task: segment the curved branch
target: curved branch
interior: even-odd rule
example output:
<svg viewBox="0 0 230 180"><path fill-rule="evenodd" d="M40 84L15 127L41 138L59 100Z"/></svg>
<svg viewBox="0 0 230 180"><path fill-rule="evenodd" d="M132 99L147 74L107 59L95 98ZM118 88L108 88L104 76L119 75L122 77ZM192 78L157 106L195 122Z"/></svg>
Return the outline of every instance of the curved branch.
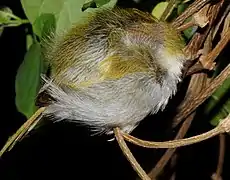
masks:
<svg viewBox="0 0 230 180"><path fill-rule="evenodd" d="M120 130L119 128L115 128L114 131L115 136L118 143L123 153L131 164L131 165L133 168L137 173L142 180L151 180L146 173L139 164L135 158L132 154L125 142L122 135Z"/></svg>
<svg viewBox="0 0 230 180"><path fill-rule="evenodd" d="M122 133L124 139L136 145L147 148L175 148L189 145L203 141L213 137L217 135L222 133L229 132L230 130L230 113L225 119L220 122L218 126L211 130L205 133L195 136L188 138L178 140L174 140L162 142L155 142L142 140L132 136L126 133Z"/></svg>
<svg viewBox="0 0 230 180"><path fill-rule="evenodd" d="M167 150L161 158L157 163L156 166L147 174L149 175L151 179L155 179L160 173L166 165L176 150L176 148L170 148L172 149L167 149ZM176 139L180 139L184 137L188 130L192 122L195 115L195 113L194 113L190 115L183 123L175 138Z"/></svg>

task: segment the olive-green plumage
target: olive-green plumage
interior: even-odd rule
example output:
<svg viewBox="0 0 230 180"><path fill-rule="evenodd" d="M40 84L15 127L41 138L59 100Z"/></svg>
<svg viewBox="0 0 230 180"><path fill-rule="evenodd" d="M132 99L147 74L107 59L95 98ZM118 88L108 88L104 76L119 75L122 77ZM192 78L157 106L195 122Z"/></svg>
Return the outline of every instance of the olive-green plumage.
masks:
<svg viewBox="0 0 230 180"><path fill-rule="evenodd" d="M58 81L62 79L66 71L75 65L80 66L86 66L85 62L88 55L92 53L97 53L98 50L103 51L104 54L109 53L114 54L106 57L95 65L94 70L90 69L86 70L80 75L88 77L89 75L93 76L93 81L97 82L101 79L109 78L112 79L120 78L132 72L147 72L158 78L165 72L164 68L159 66L153 57L150 57L149 49L152 46L164 46L167 56L173 55L178 53L181 54L181 50L184 46L183 41L176 31L168 24L160 22L149 14L133 9L124 10L124 9L115 8L113 11L109 10L102 10L97 13L90 16L88 21L74 27L63 37L54 39L52 44L50 44L51 49L49 49L48 55L48 59L52 67L52 75L54 79ZM133 39L133 42L124 42L127 35L128 36ZM87 78L81 81L88 81L91 77ZM73 77L74 84L77 77ZM153 41L156 44L149 44Z"/></svg>
<svg viewBox="0 0 230 180"><path fill-rule="evenodd" d="M141 120L148 114L157 112L161 107L163 110L169 99L176 91L176 84L180 81L181 69L185 60L185 56L182 50L185 45L180 35L168 24L164 22L160 22L154 18L149 13L145 13L135 9L122 9L116 8L112 10L103 9L92 15L84 22L75 26L63 35L54 35L46 50L46 57L51 66L51 78L53 85L47 88L51 96L57 100L50 105L46 113L51 114L60 119L69 119L95 127L99 131L110 131L110 128L117 126L121 127L125 131L130 132L136 125Z"/></svg>

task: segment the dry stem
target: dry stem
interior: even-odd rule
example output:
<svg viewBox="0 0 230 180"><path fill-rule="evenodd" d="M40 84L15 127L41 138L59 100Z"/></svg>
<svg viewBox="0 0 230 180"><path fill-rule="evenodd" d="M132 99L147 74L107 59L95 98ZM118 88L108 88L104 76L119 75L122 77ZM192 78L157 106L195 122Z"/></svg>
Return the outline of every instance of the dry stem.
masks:
<svg viewBox="0 0 230 180"><path fill-rule="evenodd" d="M230 65L228 65L215 79L211 81L211 84L207 87L196 97L194 97L193 101L190 102L189 107L185 108L184 108L175 116L175 120L173 126L174 127L175 127L185 118L192 112L202 103L221 85L224 81L224 80L228 78L230 74Z"/></svg>
<svg viewBox="0 0 230 180"><path fill-rule="evenodd" d="M124 139L136 145L147 148L175 148L189 145L193 144L206 140L215 136L222 133L229 132L230 130L230 113L225 119L221 121L219 125L213 129L205 133L195 136L188 138L177 140L168 141L162 142L154 142L142 140L132 136L126 133L122 133Z"/></svg>
<svg viewBox="0 0 230 180"><path fill-rule="evenodd" d="M41 107L43 108L40 108L23 124L12 137L9 138L9 139L1 150L0 153L0 158L8 149L8 151L13 148L14 145L27 133L32 126L34 126L34 124L38 124L37 123L40 119L40 117L44 111L45 109L45 107Z"/></svg>
<svg viewBox="0 0 230 180"><path fill-rule="evenodd" d="M155 179L160 173L168 162L176 150L176 148L169 148L157 163L156 165L148 174L151 179ZM183 123L175 138L176 139L182 139L184 137L188 130L190 126L195 115L195 113L194 113L190 115Z"/></svg>
<svg viewBox="0 0 230 180"><path fill-rule="evenodd" d="M202 52L203 55L199 58L203 58L203 60L199 60L195 65L190 68L188 72L192 69L198 64L202 61L206 67L204 68L210 68L213 64L214 59L207 59L207 56L211 49L210 38L208 38L212 36L209 34L213 32L209 31L212 29L216 18L221 6L223 5L223 0L222 0L210 7L207 14L209 22L208 27L207 26L205 30L206 31L201 34L198 32L194 35L192 39L187 46L185 51L189 53L190 54L196 54L197 52L201 47L204 41L205 41L204 46ZM193 75L184 101L180 104L178 108L178 112L176 116L173 120L173 128L175 127L184 119L183 110L192 108L191 105L191 101L193 101L195 96L196 97L200 95L199 89L203 86L206 86L207 79L205 75L206 74L196 74L194 75ZM220 52L222 49L215 47ZM213 36L212 39L214 38Z"/></svg>
<svg viewBox="0 0 230 180"><path fill-rule="evenodd" d="M222 39L218 42L217 46L211 51L205 59L205 62L202 63L204 67L209 66L207 65L213 63L217 56L221 53L222 49L226 46L230 39L230 28L228 28L228 31L224 34Z"/></svg>
<svg viewBox="0 0 230 180"><path fill-rule="evenodd" d="M175 28L177 28L183 24L186 19L192 15L197 12L206 4L212 0L198 0L196 1L185 10L180 16L176 18L172 24Z"/></svg>
<svg viewBox="0 0 230 180"><path fill-rule="evenodd" d="M220 180L222 179L221 176L223 168L224 161L225 151L225 136L224 134L220 134L219 137L220 144L219 147L220 147L219 150L219 155L217 168L216 173L212 175L212 179L215 180Z"/></svg>
<svg viewBox="0 0 230 180"><path fill-rule="evenodd" d="M142 180L151 180L146 173L139 164L136 160L134 156L132 154L125 142L119 128L115 128L114 131L115 136L118 143L123 153L131 164L133 168L137 173Z"/></svg>

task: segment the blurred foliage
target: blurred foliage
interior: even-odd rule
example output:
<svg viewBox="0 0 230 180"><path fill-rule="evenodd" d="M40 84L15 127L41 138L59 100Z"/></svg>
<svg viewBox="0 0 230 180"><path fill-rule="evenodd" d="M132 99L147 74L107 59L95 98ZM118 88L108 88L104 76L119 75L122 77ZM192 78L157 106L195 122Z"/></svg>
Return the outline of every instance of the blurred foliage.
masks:
<svg viewBox="0 0 230 180"><path fill-rule="evenodd" d="M38 87L40 83L40 75L42 67L41 58L40 51L41 53L41 48L39 43L33 43L30 47L25 56L25 58L23 62L19 68L18 71L16 78L16 87L15 85L16 91L16 105L19 111L24 113L28 119L37 109L35 106L34 99L36 96L38 91Z"/></svg>
<svg viewBox="0 0 230 180"><path fill-rule="evenodd" d="M158 19L160 19L163 13L167 7L168 6L168 2L161 2L159 3L154 7L152 11L152 15Z"/></svg>
<svg viewBox="0 0 230 180"><path fill-rule="evenodd" d="M230 112L230 78L227 78L222 85L222 86L217 89L207 101L204 105L204 114L206 118L210 120L210 123L214 126L218 125L220 121L226 117ZM218 57L219 60L215 71L213 75L213 78L217 76L229 62L230 62L228 57L222 54Z"/></svg>

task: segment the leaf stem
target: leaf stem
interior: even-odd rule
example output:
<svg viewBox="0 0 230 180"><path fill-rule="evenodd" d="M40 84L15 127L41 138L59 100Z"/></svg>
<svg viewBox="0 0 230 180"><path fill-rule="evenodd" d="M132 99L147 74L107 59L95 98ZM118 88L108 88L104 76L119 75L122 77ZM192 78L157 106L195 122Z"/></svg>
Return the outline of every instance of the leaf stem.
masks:
<svg viewBox="0 0 230 180"><path fill-rule="evenodd" d="M6 27L16 27L21 25L24 24L30 23L29 20L23 19L19 19L21 20L10 20L9 22L2 24L1 25L1 26Z"/></svg>
<svg viewBox="0 0 230 180"><path fill-rule="evenodd" d="M22 19L17 16L9 12L3 11L1 12L5 14L5 15L17 20L21 20Z"/></svg>

